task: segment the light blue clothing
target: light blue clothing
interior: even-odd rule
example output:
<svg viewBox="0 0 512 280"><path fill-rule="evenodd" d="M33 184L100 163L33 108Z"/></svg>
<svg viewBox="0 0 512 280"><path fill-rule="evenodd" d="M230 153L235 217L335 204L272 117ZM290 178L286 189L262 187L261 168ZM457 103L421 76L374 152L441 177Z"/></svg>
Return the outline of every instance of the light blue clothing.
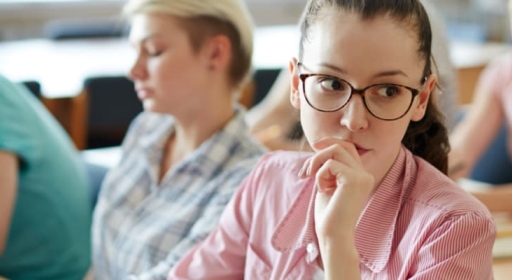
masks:
<svg viewBox="0 0 512 280"><path fill-rule="evenodd" d="M159 183L160 165L167 139L174 133L175 122L172 116L144 112L135 119L123 143L123 154L118 166L110 170L103 183L94 213L93 238L93 263L95 278L100 279L165 279L168 272L177 261L194 246L202 241L216 226L224 208L239 185L265 150L263 146L251 138L247 131L242 110L237 110L236 114L225 126L204 142L191 155L169 170Z"/></svg>
<svg viewBox="0 0 512 280"><path fill-rule="evenodd" d="M0 75L0 150L8 151L16 154L19 160L19 173L16 200L5 250L0 258L0 276L12 279L60 279L82 279L90 265L90 234L91 214L90 205L86 188L85 176L76 156L76 152L71 142L61 127L38 100L24 88L13 84Z"/></svg>

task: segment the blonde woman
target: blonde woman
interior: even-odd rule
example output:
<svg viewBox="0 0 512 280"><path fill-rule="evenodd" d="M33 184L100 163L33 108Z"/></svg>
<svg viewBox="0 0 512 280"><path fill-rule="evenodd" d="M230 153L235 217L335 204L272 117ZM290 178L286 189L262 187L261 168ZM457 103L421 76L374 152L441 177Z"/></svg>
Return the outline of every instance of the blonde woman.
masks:
<svg viewBox="0 0 512 280"><path fill-rule="evenodd" d="M243 110L235 104L234 100L249 71L252 54L252 26L248 11L242 0L132 0L127 3L124 11L131 21L130 41L137 53L137 57L129 73L145 111L134 120L123 144L123 155L120 164L109 172L103 184L94 216L93 233L93 268L96 279L126 279L130 277L140 279L162 278L182 255L206 237L215 226L224 207L241 181L265 149L246 133Z"/></svg>

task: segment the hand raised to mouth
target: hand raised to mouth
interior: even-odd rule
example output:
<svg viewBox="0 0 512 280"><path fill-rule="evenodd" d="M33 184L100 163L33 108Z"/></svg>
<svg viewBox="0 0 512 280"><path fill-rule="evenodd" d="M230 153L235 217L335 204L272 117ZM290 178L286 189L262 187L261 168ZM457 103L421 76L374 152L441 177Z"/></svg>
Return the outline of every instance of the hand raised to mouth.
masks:
<svg viewBox="0 0 512 280"><path fill-rule="evenodd" d="M306 160L299 174L300 178L314 177L316 186L318 190L315 202L315 225L318 238L322 248L322 242L328 239L343 240L348 236L352 243L357 221L365 206L374 187L374 177L365 170L355 144L350 142L334 138L324 138L311 144L316 153L312 157Z"/></svg>

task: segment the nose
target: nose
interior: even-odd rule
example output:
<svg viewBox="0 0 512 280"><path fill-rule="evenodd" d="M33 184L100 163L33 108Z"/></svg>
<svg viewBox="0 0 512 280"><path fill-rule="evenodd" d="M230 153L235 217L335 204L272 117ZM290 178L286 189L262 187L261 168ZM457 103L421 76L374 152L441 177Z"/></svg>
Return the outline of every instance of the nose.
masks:
<svg viewBox="0 0 512 280"><path fill-rule="evenodd" d="M146 78L147 76L147 72L143 59L140 55L138 55L132 66L129 71L128 75L131 80L142 80Z"/></svg>
<svg viewBox="0 0 512 280"><path fill-rule="evenodd" d="M362 96L358 94L359 95L353 95L352 97L342 110L341 109L342 115L340 121L341 125L347 128L351 131L357 131L366 129L368 126L368 113L363 100Z"/></svg>

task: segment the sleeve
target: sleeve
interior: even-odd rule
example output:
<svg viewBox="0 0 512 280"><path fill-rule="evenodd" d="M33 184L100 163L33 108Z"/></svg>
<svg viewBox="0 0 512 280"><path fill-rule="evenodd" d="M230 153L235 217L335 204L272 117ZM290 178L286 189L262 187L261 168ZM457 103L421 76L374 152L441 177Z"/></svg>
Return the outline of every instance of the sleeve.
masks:
<svg viewBox="0 0 512 280"><path fill-rule="evenodd" d="M245 161L229 172L227 179L220 183L226 185L234 185L238 188L234 197L232 191L237 188L230 187L215 196L202 217L195 222L190 234L174 247L165 260L149 271L130 278L141 280L165 279L165 275L172 269L168 279L243 279L245 252L247 246L248 234L251 225L254 197L251 193L255 186L254 181L256 177L254 173L245 178L255 164L255 159Z"/></svg>
<svg viewBox="0 0 512 280"><path fill-rule="evenodd" d="M475 213L469 213L455 217L446 221L428 237L419 251L417 260L415 273L411 276L410 280L444 279L459 280L476 280L493 279L492 262L492 250L496 234L496 229L491 219L485 216Z"/></svg>
<svg viewBox="0 0 512 280"><path fill-rule="evenodd" d="M0 76L0 149L9 151L15 154L22 159L28 159L36 156L37 151L36 138L34 131L28 128L34 126L32 118L36 118L35 111L30 111L30 104L25 100L31 97L27 90L20 86L15 84Z"/></svg>

